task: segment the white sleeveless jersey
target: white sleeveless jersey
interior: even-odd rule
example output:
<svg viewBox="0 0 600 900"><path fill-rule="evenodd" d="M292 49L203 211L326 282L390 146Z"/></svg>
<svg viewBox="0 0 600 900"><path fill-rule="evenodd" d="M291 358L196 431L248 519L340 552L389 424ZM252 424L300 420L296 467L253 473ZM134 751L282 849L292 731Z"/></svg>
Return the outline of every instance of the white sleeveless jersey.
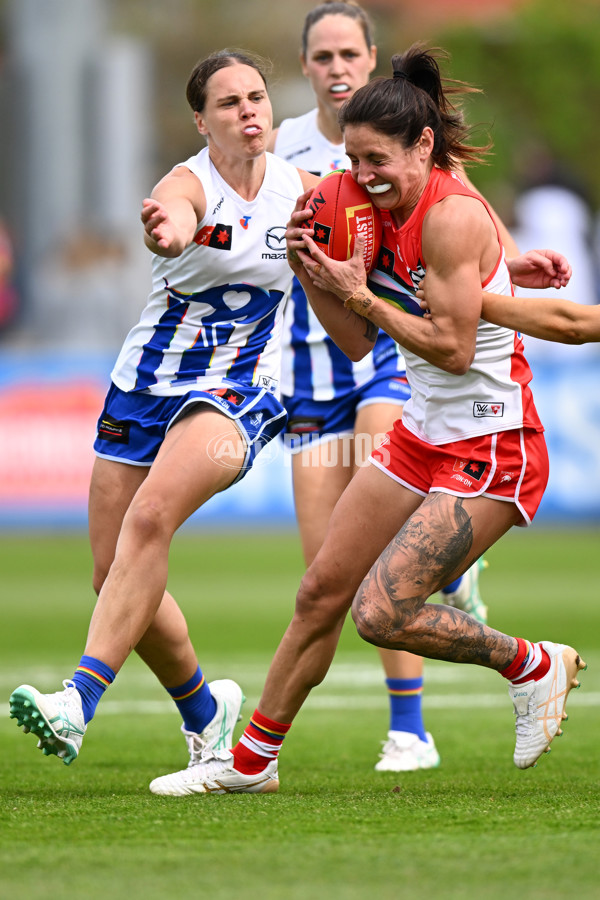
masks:
<svg viewBox="0 0 600 900"><path fill-rule="evenodd" d="M481 435L528 426L536 427L538 423L527 385L532 375L522 354L523 343L514 332L488 323L480 319L477 327L476 348L474 359L467 373L461 376L451 375L406 350L407 374L411 388L411 398L404 407L403 420L406 427L418 437L433 445L474 438ZM511 285L503 250L501 262L493 278L481 287L492 293L511 295Z"/></svg>
<svg viewBox="0 0 600 900"><path fill-rule="evenodd" d="M285 309L281 386L283 395L310 398L317 401L328 401L345 394L370 381L377 372L377 367L392 357L397 361L397 371L403 373L405 365L397 345L389 336L381 332L373 352L357 363L351 362L328 335L319 322L298 281L294 278L290 297ZM328 141L317 126L317 108L301 116L284 120L279 127L274 152L285 160L316 175L323 176L336 169L351 167L343 144L335 145Z"/></svg>
<svg viewBox="0 0 600 900"><path fill-rule="evenodd" d="M216 386L225 381L260 386L277 393L281 355L282 301L293 277L286 258L284 232L295 202L304 189L297 169L268 152L263 183L254 201L245 201L218 174L206 148L182 164L200 179L206 198L206 212L191 243L177 259L153 255L152 272L153 287L139 321L128 334L110 377L123 391L144 391L163 396L179 395L191 390Z"/></svg>

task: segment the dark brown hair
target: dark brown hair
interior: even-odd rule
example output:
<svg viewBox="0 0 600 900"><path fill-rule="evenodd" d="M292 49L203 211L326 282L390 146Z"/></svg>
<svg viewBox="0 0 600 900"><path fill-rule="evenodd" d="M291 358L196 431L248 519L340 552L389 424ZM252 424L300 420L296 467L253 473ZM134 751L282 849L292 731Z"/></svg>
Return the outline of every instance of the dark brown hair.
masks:
<svg viewBox="0 0 600 900"><path fill-rule="evenodd" d="M437 48L428 50L420 44L414 44L405 53L392 56L392 78L378 77L357 91L340 110L339 119L342 130L349 125L367 124L377 131L400 139L408 149L418 142L425 126L430 126L434 135L433 162L442 169L451 169L460 161L479 161L492 145L474 146L467 143L470 131L459 108L450 102L449 95L475 93L479 90L463 82L442 78L437 58L449 58L445 52Z"/></svg>
<svg viewBox="0 0 600 900"><path fill-rule="evenodd" d="M307 53L309 31L316 23L326 16L331 15L343 15L357 22L362 30L367 47L370 49L374 42L372 36L372 26L368 15L357 3L349 2L337 2L337 0L326 0L307 14L305 18L302 34L302 53L305 58Z"/></svg>
<svg viewBox="0 0 600 900"><path fill-rule="evenodd" d="M206 101L207 83L211 76L221 69L232 65L241 64L253 67L258 73L267 87L266 72L271 70L270 63L255 54L242 50L225 49L213 53L203 60L197 63L190 75L186 88L186 97L191 108L196 112L202 113Z"/></svg>

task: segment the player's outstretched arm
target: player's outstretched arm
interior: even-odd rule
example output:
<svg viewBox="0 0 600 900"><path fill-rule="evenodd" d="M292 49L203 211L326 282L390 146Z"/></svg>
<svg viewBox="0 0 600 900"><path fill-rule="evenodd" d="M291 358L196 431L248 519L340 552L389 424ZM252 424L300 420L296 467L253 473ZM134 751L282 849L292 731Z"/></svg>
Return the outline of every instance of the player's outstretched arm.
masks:
<svg viewBox="0 0 600 900"><path fill-rule="evenodd" d="M494 324L506 327L534 337L556 342L572 344L581 344L600 340L600 306L589 306L562 299L513 297L483 292L481 317Z"/></svg>
<svg viewBox="0 0 600 900"><path fill-rule="evenodd" d="M150 198L145 198L142 204L141 219L144 226L144 243L155 254L171 258L179 256L192 241L198 225L205 213L205 199L201 181L189 170L182 166L176 168L162 179L155 187Z"/></svg>

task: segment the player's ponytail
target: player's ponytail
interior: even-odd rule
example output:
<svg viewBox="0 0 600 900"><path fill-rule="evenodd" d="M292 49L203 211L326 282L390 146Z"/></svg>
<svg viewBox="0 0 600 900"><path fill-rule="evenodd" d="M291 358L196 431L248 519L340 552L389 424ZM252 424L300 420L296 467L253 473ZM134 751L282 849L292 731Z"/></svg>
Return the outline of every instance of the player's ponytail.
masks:
<svg viewBox="0 0 600 900"><path fill-rule="evenodd" d="M431 127L434 137L433 162L441 168L452 169L461 160L479 161L491 145L475 146L467 143L470 132L464 121L462 110L451 102L450 96L478 92L478 89L463 82L442 78L437 58L447 58L447 54L439 49L427 50L420 44L414 44L406 52L392 56L392 78L376 78L359 90L341 109L339 118L342 129L351 124L368 124L376 130L393 137L401 139L406 147L412 147L418 142L425 127Z"/></svg>

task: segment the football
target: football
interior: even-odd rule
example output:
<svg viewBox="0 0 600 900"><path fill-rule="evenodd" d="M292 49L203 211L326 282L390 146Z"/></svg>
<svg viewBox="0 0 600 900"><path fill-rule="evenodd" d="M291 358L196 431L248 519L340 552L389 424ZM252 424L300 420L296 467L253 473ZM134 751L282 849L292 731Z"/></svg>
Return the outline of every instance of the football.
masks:
<svg viewBox="0 0 600 900"><path fill-rule="evenodd" d="M320 249L333 259L343 261L350 258L353 252L355 235L362 234L365 238L365 245L363 255L366 271L370 272L374 265L378 255L381 242L381 217L365 189L355 182L348 170L335 170L324 177L314 189L306 205L312 212L312 217L304 224L309 228L314 228L313 239Z"/></svg>

